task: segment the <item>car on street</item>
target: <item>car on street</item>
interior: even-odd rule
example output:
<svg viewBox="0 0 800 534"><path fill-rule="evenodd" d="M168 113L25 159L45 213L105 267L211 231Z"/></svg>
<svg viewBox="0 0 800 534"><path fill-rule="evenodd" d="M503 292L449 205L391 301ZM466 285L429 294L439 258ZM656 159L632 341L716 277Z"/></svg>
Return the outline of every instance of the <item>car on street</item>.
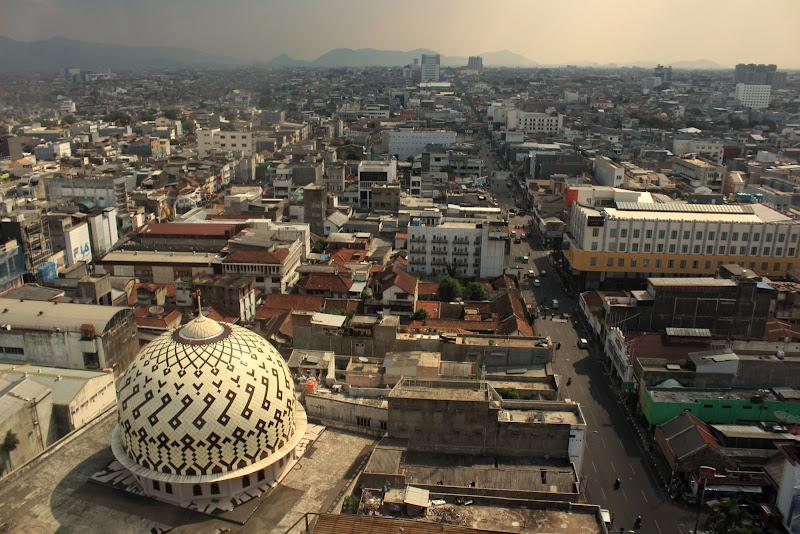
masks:
<svg viewBox="0 0 800 534"><path fill-rule="evenodd" d="M523 256L523 263L529 263L529 256Z"/></svg>
<svg viewBox="0 0 800 534"><path fill-rule="evenodd" d="M578 342L578 347L581 348L587 348L589 343L587 339L585 338L580 338Z"/></svg>
<svg viewBox="0 0 800 534"><path fill-rule="evenodd" d="M553 310L559 309L559 303L557 299L552 299L552 301L551 306Z"/></svg>
<svg viewBox="0 0 800 534"><path fill-rule="evenodd" d="M540 271L540 275L541 277L545 277L546 275L547 274L545 269L541 269Z"/></svg>
<svg viewBox="0 0 800 534"><path fill-rule="evenodd" d="M534 278L533 281L534 288L535 287L540 287L541 285L541 284L538 278Z"/></svg>

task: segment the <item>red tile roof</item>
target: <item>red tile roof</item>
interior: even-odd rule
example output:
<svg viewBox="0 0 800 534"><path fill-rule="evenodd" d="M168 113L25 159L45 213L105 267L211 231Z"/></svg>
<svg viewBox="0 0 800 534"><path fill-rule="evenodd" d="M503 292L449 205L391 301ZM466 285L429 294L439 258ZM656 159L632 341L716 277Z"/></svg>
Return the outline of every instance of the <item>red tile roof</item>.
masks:
<svg viewBox="0 0 800 534"><path fill-rule="evenodd" d="M395 265L391 265L384 270L380 272L373 274L369 286L380 285L378 292L381 294L389 288L393 286L397 286L406 293L410 295L414 295L417 288L417 280L400 267Z"/></svg>
<svg viewBox="0 0 800 534"><path fill-rule="evenodd" d="M425 309L428 313L430 318L436 319L440 318L440 301L424 301L418 300L416 306L417 310L421 309Z"/></svg>
<svg viewBox="0 0 800 534"><path fill-rule="evenodd" d="M285 294L275 293L265 294L262 305L258 308L257 312L263 308L268 308L282 310L298 310L318 312L322 311L325 305L325 297L314 295Z"/></svg>
<svg viewBox="0 0 800 534"><path fill-rule="evenodd" d="M146 225L139 231L140 235L151 237L169 237L176 236L193 237L229 238L234 236L241 228L243 224L205 223L163 223L151 222Z"/></svg>
<svg viewBox="0 0 800 534"><path fill-rule="evenodd" d="M419 298L427 297L432 296L436 296L438 293L439 282L427 282L419 281L418 284L418 294Z"/></svg>
<svg viewBox="0 0 800 534"><path fill-rule="evenodd" d="M308 291L326 291L338 294L348 293L354 282L340 274L314 273L310 273L299 280L295 285L299 288Z"/></svg>

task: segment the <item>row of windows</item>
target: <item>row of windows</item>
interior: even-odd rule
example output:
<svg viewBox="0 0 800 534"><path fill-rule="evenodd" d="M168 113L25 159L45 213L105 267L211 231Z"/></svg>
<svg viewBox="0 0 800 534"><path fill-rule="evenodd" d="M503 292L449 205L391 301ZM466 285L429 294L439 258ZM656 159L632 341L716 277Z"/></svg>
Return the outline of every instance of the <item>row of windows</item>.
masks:
<svg viewBox="0 0 800 534"><path fill-rule="evenodd" d="M750 236L749 232L730 232L731 241L739 241L741 236L741 241L750 241ZM654 230L648 228L645 232L645 239L652 239L654 234ZM623 228L619 230L619 238L626 238L628 234L628 229ZM679 237L679 230L672 230L670 233L670 239L675 240ZM687 240L691 239L691 231L685 230L682 235L682 239ZM632 233L632 237L636 239L640 238L641 234L639 229L633 229ZM727 241L729 233L723 230L720 234L720 240ZM666 230L658 230L658 239L666 239ZM777 241L781 243L785 242L786 234L777 234ZM704 233L698 230L695 234L695 240L702 240ZM713 241L716 237L716 232L710 231L707 236L708 240ZM612 238L617 237L617 229L609 229L609 236ZM761 235L759 232L755 232L752 237L754 241L761 241ZM790 234L790 241L795 244L798 240L798 234ZM764 238L766 242L772 242L774 234L765 234ZM599 237L599 228L594 227L592 234L593 237Z"/></svg>
<svg viewBox="0 0 800 534"><path fill-rule="evenodd" d="M639 267L639 260L635 258L629 259L627 267L625 258L607 258L607 267L616 267L620 268L629 267ZM654 268L661 269L666 261L666 268L671 269L675 268L676 264L676 260L671 260L654 259ZM678 260L678 267L685 270L689 265L688 260ZM763 273L769 270L769 262L760 262L760 269ZM700 269L700 260L693 260L691 263L691 269ZM712 263L709 259L703 262L703 267L706 271L712 268ZM646 268L650 266L650 259L641 259L641 267ZM776 261L773 265L773 271L780 271L782 263ZM590 257L590 266L597 266L597 257ZM748 267L753 270L757 269L756 262L749 262ZM786 266L785 270L791 270L794 264L790 261ZM724 262L718 262L716 264L719 268ZM744 262L739 262L740 266L744 267Z"/></svg>
<svg viewBox="0 0 800 534"><path fill-rule="evenodd" d="M0 347L0 353L22 355L24 354L24 349L19 347Z"/></svg>
<svg viewBox="0 0 800 534"><path fill-rule="evenodd" d="M702 245L696 245L690 250L689 245L685 244L680 247L680 254L703 254ZM626 252L627 243L621 242L619 243L609 243L608 247L608 251L613 252ZM737 255L737 247L732 245L729 249L725 246L718 246L716 254L721 255L730 254ZM759 256L759 246L754 246L749 248L749 255L754 256ZM668 253L678 253L677 245L671 243L666 249ZM714 255L714 245L706 245L704 254L709 255ZM748 247L741 245L738 249L738 255L748 255ZM771 247L763 247L761 256L770 256L773 250ZM665 244L656 244L655 252L662 253L665 251ZM642 251L648 253L652 251L652 245L649 243L644 243ZM776 247L773 252L777 256L783 256L784 247ZM631 243L630 252L639 252L639 243ZM787 249L788 256L794 257L796 250L793 246ZM598 251L598 242L592 242L590 247L592 251Z"/></svg>

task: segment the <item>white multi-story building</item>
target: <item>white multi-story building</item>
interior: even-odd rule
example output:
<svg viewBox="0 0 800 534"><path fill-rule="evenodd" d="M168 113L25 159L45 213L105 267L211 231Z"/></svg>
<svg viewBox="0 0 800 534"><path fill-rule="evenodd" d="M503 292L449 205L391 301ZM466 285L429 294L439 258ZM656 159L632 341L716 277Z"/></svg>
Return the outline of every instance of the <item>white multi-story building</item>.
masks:
<svg viewBox="0 0 800 534"><path fill-rule="evenodd" d="M736 102L745 107L759 109L768 107L771 94L771 85L758 85L738 83L735 90L735 98Z"/></svg>
<svg viewBox="0 0 800 534"><path fill-rule="evenodd" d="M447 265L454 267L459 276L489 278L502 276L506 244L509 238L509 229L506 222L484 219L443 218L437 209L412 216L407 232L408 268L409 272L429 276L439 276L447 274Z"/></svg>
<svg viewBox="0 0 800 534"><path fill-rule="evenodd" d="M544 133L552 135L558 135L561 131L563 127L563 115L555 113L551 114L545 113L526 112L518 109L506 110L506 126L508 130L519 129L523 130L527 133Z"/></svg>
<svg viewBox="0 0 800 534"><path fill-rule="evenodd" d="M366 208L370 208L371 204L372 190L373 184L385 184L397 182L397 160L392 158L390 161L360 161L358 168L358 180L359 202L360 206Z"/></svg>
<svg viewBox="0 0 800 534"><path fill-rule="evenodd" d="M233 131L223 131L217 128L211 129L201 129L197 131L198 153L199 157L204 157L207 153L215 150L219 150L229 152L239 152L246 157L251 157L254 153L254 144L251 132Z"/></svg>
<svg viewBox="0 0 800 534"><path fill-rule="evenodd" d="M721 166L723 160L724 144L722 141L718 140L691 138L677 138L673 140L673 154L677 156L683 156L690 153L696 154Z"/></svg>
<svg viewBox="0 0 800 534"><path fill-rule="evenodd" d="M388 131L388 153L402 160L405 160L412 156L416 156L420 155L428 144L436 144L441 145L446 148L456 143L456 132L451 130L436 130L405 128Z"/></svg>
<svg viewBox="0 0 800 534"><path fill-rule="evenodd" d="M754 270L764 276L783 276L797 264L800 247L800 225L788 217L762 204L703 205L699 204L622 201L617 197L616 207L591 207L577 202L572 204L568 248L564 251L571 272L582 278L581 285L587 288L596 288L609 279L641 279L664 276L713 276L720 265L732 263ZM617 285L626 285L623 280L619 280Z"/></svg>
<svg viewBox="0 0 800 534"><path fill-rule="evenodd" d="M436 82L439 81L440 73L440 54L422 54L421 59L421 75L420 82L432 81Z"/></svg>
<svg viewBox="0 0 800 534"><path fill-rule="evenodd" d="M91 213L87 215L92 242L92 248L95 256L99 257L112 249L116 244L119 239L117 221L117 208L108 207L96 213Z"/></svg>
<svg viewBox="0 0 800 534"><path fill-rule="evenodd" d="M596 156L595 161L595 178L600 185L614 187L619 187L623 185L625 172L623 167L619 165L607 157L603 156Z"/></svg>

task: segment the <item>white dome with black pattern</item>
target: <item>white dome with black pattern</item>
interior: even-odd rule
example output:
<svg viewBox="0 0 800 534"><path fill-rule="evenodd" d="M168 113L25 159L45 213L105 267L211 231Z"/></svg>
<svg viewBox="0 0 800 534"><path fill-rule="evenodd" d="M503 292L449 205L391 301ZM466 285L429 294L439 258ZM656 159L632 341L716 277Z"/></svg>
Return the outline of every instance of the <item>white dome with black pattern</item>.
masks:
<svg viewBox="0 0 800 534"><path fill-rule="evenodd" d="M204 482L244 475L277 461L293 449L304 435L306 423L305 412L296 400L293 380L282 357L274 347L261 336L243 327L214 321L201 315L182 328L162 334L145 347L119 380L117 394L118 425L112 439L112 448L117 459L134 474L157 480L177 480L188 482Z"/></svg>

